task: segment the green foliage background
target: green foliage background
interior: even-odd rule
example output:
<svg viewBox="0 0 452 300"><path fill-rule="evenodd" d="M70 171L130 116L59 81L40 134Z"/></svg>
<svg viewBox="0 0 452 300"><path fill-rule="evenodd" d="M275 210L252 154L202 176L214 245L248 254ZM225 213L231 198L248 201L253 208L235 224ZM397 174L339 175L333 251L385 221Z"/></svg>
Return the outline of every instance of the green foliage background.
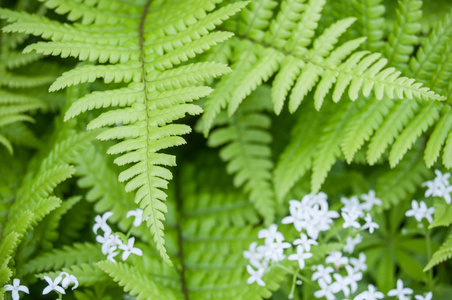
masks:
<svg viewBox="0 0 452 300"><path fill-rule="evenodd" d="M393 287L396 278L405 278L416 291L432 290L437 297L446 297L451 291L448 259L452 256L452 239L448 228L452 221L451 208L440 199L431 200L436 208L431 240L426 241L403 216L413 198L423 198L422 182L434 176L433 168L446 170L452 167L452 3L447 0L339 0L255 0L247 1L217 0L43 0L33 1L3 1L0 13L2 20L0 64L0 273L0 287L17 277L30 286L32 299L39 299L43 276L64 270L78 277L81 287L71 297L78 299L120 299L125 292L139 299L241 299L286 298L291 284L283 269L273 268L265 276L266 287L246 284L246 261L241 254L256 237L258 229L278 221L288 212L288 200L321 190L327 193L333 206L341 196L366 193L371 188L384 203L378 219L383 228L374 236L366 236L361 250L366 252L370 271L362 282L374 282L385 293ZM106 262L91 230L94 216L112 210L115 229L127 233L133 220L124 218L127 212L139 206L148 218L147 226L131 229L145 255L123 262ZM297 299L309 299L313 289L307 285L296 294ZM401 233L401 227L412 229L409 234ZM325 253L338 245L325 245Z"/></svg>

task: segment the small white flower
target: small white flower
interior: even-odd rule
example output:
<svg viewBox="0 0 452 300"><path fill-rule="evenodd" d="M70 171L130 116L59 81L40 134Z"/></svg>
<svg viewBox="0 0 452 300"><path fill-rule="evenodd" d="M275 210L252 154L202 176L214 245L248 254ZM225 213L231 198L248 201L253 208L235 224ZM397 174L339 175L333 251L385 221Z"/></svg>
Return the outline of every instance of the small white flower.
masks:
<svg viewBox="0 0 452 300"><path fill-rule="evenodd" d="M432 300L432 292L428 292L425 296L420 295L416 295L415 298L417 300Z"/></svg>
<svg viewBox="0 0 452 300"><path fill-rule="evenodd" d="M361 204L362 209L368 211L370 211L374 205L379 206L383 205L382 204L382 201L378 198L376 197L375 192L374 190L369 190L368 194L365 194L361 195L361 199L365 202Z"/></svg>
<svg viewBox="0 0 452 300"><path fill-rule="evenodd" d="M73 290L77 288L79 284L77 278L73 275L66 272L61 272L59 275L59 277L64 278L62 281L62 286L65 290L69 285L73 284L72 290Z"/></svg>
<svg viewBox="0 0 452 300"><path fill-rule="evenodd" d="M420 203L415 200L412 200L412 209L408 210L405 214L405 216L409 217L414 216L417 221L420 222L424 218L426 218L430 224L433 220L433 214L435 210L434 207L432 207L428 208L425 202L421 201Z"/></svg>
<svg viewBox="0 0 452 300"><path fill-rule="evenodd" d="M312 257L312 253L304 252L304 248L301 246L297 246L297 254L293 254L289 255L288 260L297 260L299 265L300 269L304 269L305 265L305 260Z"/></svg>
<svg viewBox="0 0 452 300"><path fill-rule="evenodd" d="M273 225L270 225L269 229L261 229L258 233L258 238L265 238L265 242L266 244L270 244L274 242L275 240L278 241L284 241L284 236L277 230L278 226L275 224L271 224Z"/></svg>
<svg viewBox="0 0 452 300"><path fill-rule="evenodd" d="M143 210L138 208L137 209L129 211L127 213L126 217L127 219L131 217L132 216L136 217L135 218L133 222L133 225L136 227L140 226L143 220Z"/></svg>
<svg viewBox="0 0 452 300"><path fill-rule="evenodd" d="M114 250L117 250L117 246L112 246L114 247L110 247L107 254L107 258L106 258L107 260L112 262L116 262L114 258L114 257L118 255L119 253L120 252Z"/></svg>
<svg viewBox="0 0 452 300"><path fill-rule="evenodd" d="M322 265L317 265L316 268L316 272L313 273L311 280L318 280L323 279L326 283L331 284L332 280L331 276L330 274L334 272L334 269L332 267L328 266L326 268Z"/></svg>
<svg viewBox="0 0 452 300"><path fill-rule="evenodd" d="M29 291L27 287L23 285L20 285L20 279L17 279L17 278L13 280L13 284L12 285L8 284L3 287L5 287L5 291L11 291L11 295L13 300L18 300L19 298L19 291L21 291L27 294L29 294Z"/></svg>
<svg viewBox="0 0 452 300"><path fill-rule="evenodd" d="M384 298L384 294L383 293L376 290L375 286L371 285L368 285L368 291L365 291L355 297L354 300L373 300L382 299Z"/></svg>
<svg viewBox="0 0 452 300"><path fill-rule="evenodd" d="M364 218L366 222L362 227L362 229L369 229L369 232L372 234L374 231L374 229L378 229L379 227L378 223L372 222L372 218L370 214L368 212L365 218Z"/></svg>
<svg viewBox="0 0 452 300"><path fill-rule="evenodd" d="M366 259L366 254L365 256L364 252L361 252L358 259L356 258L350 258L350 264L352 265L355 272L361 271L365 271L367 270Z"/></svg>
<svg viewBox="0 0 452 300"><path fill-rule="evenodd" d="M350 236L346 238L346 245L344 246L343 251L350 254L354 252L354 250L355 246L362 242L362 238L359 234L354 238Z"/></svg>
<svg viewBox="0 0 452 300"><path fill-rule="evenodd" d="M264 257L264 253L257 251L263 248L258 248L258 243L253 241L250 245L249 250L247 250L243 251L243 255L249 262L252 266L257 268L262 267L262 265L261 261Z"/></svg>
<svg viewBox="0 0 452 300"><path fill-rule="evenodd" d="M337 251L332 251L334 252L330 252L328 256L326 258L326 263L332 263L334 266L336 270L342 265L344 265L348 264L348 259L347 257L343 257L341 252Z"/></svg>
<svg viewBox="0 0 452 300"><path fill-rule="evenodd" d="M319 285L321 289L318 291L314 292L314 295L316 298L320 298L324 297L328 300L333 300L337 298L334 296L335 292L333 292L333 285L330 285L326 283L324 279L320 278L318 282Z"/></svg>
<svg viewBox="0 0 452 300"><path fill-rule="evenodd" d="M249 265L247 265L247 269L248 273L252 276L248 277L247 284L251 284L255 282L259 285L261 286L265 286L265 282L262 279L263 275L265 270L261 268L256 270L256 271Z"/></svg>
<svg viewBox="0 0 452 300"><path fill-rule="evenodd" d="M341 291L344 293L345 297L348 297L350 294L350 290L349 286L350 284L350 280L348 277L344 277L338 273L336 273L332 275L336 281L332 284L332 289L334 293L339 293L337 292Z"/></svg>
<svg viewBox="0 0 452 300"><path fill-rule="evenodd" d="M61 294L65 294L65 293L64 289L61 286L57 285L61 282L62 278L60 276L56 277L54 281L49 277L48 276L44 276L44 280L46 280L48 284L48 286L43 290L42 294L44 295L50 293L51 291L55 291Z"/></svg>
<svg viewBox="0 0 452 300"><path fill-rule="evenodd" d="M349 213L344 211L341 214L344 220L343 227L344 228L353 227L358 229L362 226L357 221L357 219L359 216L358 214L354 213Z"/></svg>
<svg viewBox="0 0 452 300"><path fill-rule="evenodd" d="M98 230L98 229L102 229L104 232L105 233L111 233L111 229L107 223L108 218L110 218L113 214L113 212L107 211L102 216L98 215L95 218L95 222L96 222L93 226L93 231L96 235Z"/></svg>
<svg viewBox="0 0 452 300"><path fill-rule="evenodd" d="M403 280L399 279L397 281L397 288L395 289L390 290L387 295L393 297L398 297L399 299L400 300L409 300L409 297L406 295L411 295L413 292L413 290L409 288L404 288Z"/></svg>
<svg viewBox="0 0 452 300"><path fill-rule="evenodd" d="M105 233L105 234L103 237L98 235L97 237L96 235L96 241L102 244L102 253L105 254L109 253L109 248L117 246L122 245L122 242L118 235L113 234L109 233Z"/></svg>
<svg viewBox="0 0 452 300"><path fill-rule="evenodd" d="M311 247L311 245L318 245L318 244L315 240L311 239L309 239L307 235L303 233L301 233L300 236L300 238L295 240L293 243L293 245L298 245L302 246L305 251L308 252L310 251Z"/></svg>
<svg viewBox="0 0 452 300"><path fill-rule="evenodd" d="M123 261L125 261L131 253L139 256L142 256L143 253L141 249L133 247L135 239L136 238L132 237L128 239L128 243L127 245L121 244L123 245L119 245L119 249L124 250L122 257Z"/></svg>
<svg viewBox="0 0 452 300"><path fill-rule="evenodd" d="M449 204L451 203L451 198L450 194L452 191L452 186L450 186L448 178L450 177L450 173L446 173L443 175L440 170L435 170L435 172L437 176L434 180L425 182L421 185L423 186L427 186L427 189L425 193L425 197L431 197L429 196L438 197L443 197L448 205Z"/></svg>
<svg viewBox="0 0 452 300"><path fill-rule="evenodd" d="M356 291L358 287L358 282L363 278L362 273L355 270L351 266L347 265L345 267L347 271L347 275L346 279L347 279L351 289L351 293L357 292Z"/></svg>

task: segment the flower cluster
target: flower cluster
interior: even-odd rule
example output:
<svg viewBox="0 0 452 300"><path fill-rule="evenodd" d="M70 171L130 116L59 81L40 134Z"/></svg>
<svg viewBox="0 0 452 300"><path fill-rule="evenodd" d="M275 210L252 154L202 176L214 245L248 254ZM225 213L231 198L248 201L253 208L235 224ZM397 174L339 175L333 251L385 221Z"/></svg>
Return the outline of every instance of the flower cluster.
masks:
<svg viewBox="0 0 452 300"><path fill-rule="evenodd" d="M53 281L49 276L44 276L44 280L48 283L48 286L43 290L42 294L45 295L51 292L51 291L55 291L60 294L65 294L65 290L69 285L73 285L72 290L73 290L78 287L78 282L77 278L73 275L69 274L65 272L61 272ZM61 286L59 286L60 281L61 282Z"/></svg>
<svg viewBox="0 0 452 300"><path fill-rule="evenodd" d="M372 217L368 212L372 209L374 205L380 206L383 202L375 196L375 192L371 190L366 194L361 195L361 200L364 202L361 202L357 196L353 196L349 198L342 197L341 201L344 205L341 210L341 215L344 220L343 228L352 228L365 230L369 230L369 233L373 233L375 229L379 228L378 224L372 221ZM362 225L357 221L361 218L366 222Z"/></svg>
<svg viewBox="0 0 452 300"><path fill-rule="evenodd" d="M408 210L405 215L408 217L412 217L414 216L417 221L421 222L423 218L426 218L429 223L432 223L433 219L433 215L436 208L432 207L428 208L425 202L423 201L417 202L419 201L413 200L412 201L412 209Z"/></svg>
<svg viewBox="0 0 452 300"><path fill-rule="evenodd" d="M111 212L105 212L102 216L98 215L95 218L95 223L93 227L93 231L96 235L96 241L102 244L102 253L107 255L107 260L115 262L114 256L115 258L120 252L116 250L123 250L122 257L123 262L128 258L130 254L134 254L140 256L143 254L142 250L134 247L135 239L134 237L129 238L126 245L124 244L119 235L112 233L112 229L107 223L108 218L109 218L114 214ZM129 211L127 214L127 218L131 216L135 216L134 226L139 226L142 221L142 210L138 209L134 211ZM99 228L104 232L103 236L101 235L97 235Z"/></svg>
<svg viewBox="0 0 452 300"><path fill-rule="evenodd" d="M65 294L65 290L71 285L73 285L72 290L73 290L79 286L77 278L73 275L69 274L66 272L62 272L53 280L47 276L42 277L49 285L43 289L42 295L46 295L52 291L54 291L61 295ZM29 289L25 286L20 284L20 279L15 278L12 285L8 284L4 286L6 291L11 291L11 296L12 300L19 300L19 291L29 294ZM61 286L59 285L61 282Z"/></svg>
<svg viewBox="0 0 452 300"><path fill-rule="evenodd" d="M447 204L451 204L451 198L450 194L452 191L452 187L449 182L450 173L441 174L443 173L439 170L435 170L437 177L433 180L424 182L422 185L428 187L425 193L425 197L441 197L445 200Z"/></svg>
<svg viewBox="0 0 452 300"><path fill-rule="evenodd" d="M345 297L347 297L351 294L357 291L358 286L358 282L362 279L363 275L362 271L366 271L367 269L365 254L361 252L358 258L354 257L349 257L343 256L343 253L339 251L333 251L326 257L324 265L317 265L312 268L316 271L312 274L311 281L317 281L320 289L313 294L317 298L336 299L335 293L336 294L342 291ZM350 244L345 246L350 248Z"/></svg>

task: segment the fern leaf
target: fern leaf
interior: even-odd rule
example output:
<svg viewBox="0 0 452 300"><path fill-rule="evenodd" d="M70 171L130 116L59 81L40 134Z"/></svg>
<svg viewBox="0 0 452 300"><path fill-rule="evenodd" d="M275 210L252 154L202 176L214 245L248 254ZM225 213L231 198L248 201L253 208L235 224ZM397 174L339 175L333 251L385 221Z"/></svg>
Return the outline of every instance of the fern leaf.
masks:
<svg viewBox="0 0 452 300"><path fill-rule="evenodd" d="M438 157L442 148L446 141L447 136L449 132L452 127L452 120L451 109L452 108L448 107L442 117L438 122L427 143L424 155L424 159L426 164L429 168L434 164Z"/></svg>
<svg viewBox="0 0 452 300"><path fill-rule="evenodd" d="M451 258L452 256L452 235L449 235L448 239L443 243L439 250L435 252L430 260L424 269L424 273L425 272L429 270L435 266Z"/></svg>
<svg viewBox="0 0 452 300"><path fill-rule="evenodd" d="M256 0L258 1L253 1L242 11L241 16L242 16L241 21L239 24L239 31L241 34L248 35L253 38L262 39L264 35L264 29L269 25L273 15L273 9L278 5L277 1L273 0Z"/></svg>
<svg viewBox="0 0 452 300"><path fill-rule="evenodd" d="M112 277L115 282L124 287L124 290L134 296L137 296L138 300L147 299L177 299L182 296L177 292L154 281L150 278L144 275L133 266L125 263L99 262L97 265L105 272Z"/></svg>
<svg viewBox="0 0 452 300"><path fill-rule="evenodd" d="M279 115L283 107L285 99L299 74L304 64L303 62L291 56L286 56L281 63L281 67L280 71L276 75L273 83L272 94L272 99L274 106L274 110L277 115Z"/></svg>
<svg viewBox="0 0 452 300"><path fill-rule="evenodd" d="M415 45L418 43L418 39L417 35L420 30L421 26L419 22L422 16L422 1L416 0L405 0L401 1L398 1L398 7L396 13L396 20L393 32L389 35L388 40L385 46L385 52L388 59L388 65L393 65L398 67L403 70L407 67L410 57L414 50Z"/></svg>
<svg viewBox="0 0 452 300"><path fill-rule="evenodd" d="M0 134L0 144L2 144L8 151L12 156L13 153L13 148L11 143L4 135Z"/></svg>
<svg viewBox="0 0 452 300"><path fill-rule="evenodd" d="M228 173L235 174L234 185L239 187L244 185L244 190L250 193L250 198L257 209L267 222L273 220L274 216L274 195L273 188L271 184L271 173L272 163L270 159L271 155L270 149L268 145L271 141L271 135L265 131L270 127L270 118L259 112L258 103L256 103L253 108L229 119L224 118L226 127L220 128L213 131L208 140L208 145L212 147L216 147L224 145L220 152L220 156L223 160L228 162L227 169Z"/></svg>
<svg viewBox="0 0 452 300"><path fill-rule="evenodd" d="M442 199L436 199L434 202L435 212L434 221L430 224L429 229L436 228L434 227L444 226L449 227L452 223L452 210L450 206Z"/></svg>
<svg viewBox="0 0 452 300"><path fill-rule="evenodd" d="M297 122L294 127L291 133L291 142L285 148L278 161L274 171L274 175L275 189L278 199L283 199L298 180L311 168L314 155L316 153L317 147L316 146L319 140L320 136L318 133L322 129L323 119L319 116L313 113L312 109L303 108L297 118Z"/></svg>
<svg viewBox="0 0 452 300"><path fill-rule="evenodd" d="M314 159L312 168L313 172L311 182L312 192L317 194L327 175L327 173L331 168L340 154L340 146L344 133L342 129L348 120L349 116L355 108L354 103L348 103L340 108L331 118L329 125L325 126L321 135L318 146L319 148Z"/></svg>
<svg viewBox="0 0 452 300"><path fill-rule="evenodd" d="M71 246L66 245L59 249L55 249L50 252L46 252L27 262L22 269L25 275L35 273L39 273L52 270L66 268L75 265L80 265L84 263L92 263L101 260L105 257L100 250L98 245L90 243L77 243Z"/></svg>
<svg viewBox="0 0 452 300"><path fill-rule="evenodd" d="M383 0L353 0L353 6L356 11L356 15L358 18L358 30L361 36L363 36L367 38L363 45L365 50L375 51L379 51L384 44L383 40L384 36L384 20L383 15L385 11L385 7L386 6L382 5Z"/></svg>
<svg viewBox="0 0 452 300"><path fill-rule="evenodd" d="M380 127L375 133L372 139L371 139L367 153L367 159L370 164L375 164L375 163L389 145L392 144L395 138L401 130L404 124L408 123L408 120L413 118L415 111L419 109L419 104L414 101L404 101L395 104L388 115L383 123Z"/></svg>
<svg viewBox="0 0 452 300"><path fill-rule="evenodd" d="M374 97L367 100L365 105L361 108L359 112L353 116L345 129L345 134L341 146L342 151L348 163L351 163L352 160L357 151L361 148L364 143L369 140L374 131L378 129L379 125L382 123L384 118L388 113L393 104L393 102L387 99L384 99L380 101L375 101Z"/></svg>
<svg viewBox="0 0 452 300"><path fill-rule="evenodd" d="M416 139L432 125L439 117L439 111L434 102L430 104L430 105L423 108L417 115L406 127L395 141L391 150L389 157L389 161L391 166L393 167L399 162L401 158L406 152L412 146Z"/></svg>
<svg viewBox="0 0 452 300"><path fill-rule="evenodd" d="M383 207L387 208L392 205L396 205L402 201L402 200L412 198L417 189L417 187L421 185L429 175L429 171L425 165L419 152L419 142L416 150L408 152L396 167L385 172L384 175L378 177L378 180L376 188L376 193L383 202Z"/></svg>

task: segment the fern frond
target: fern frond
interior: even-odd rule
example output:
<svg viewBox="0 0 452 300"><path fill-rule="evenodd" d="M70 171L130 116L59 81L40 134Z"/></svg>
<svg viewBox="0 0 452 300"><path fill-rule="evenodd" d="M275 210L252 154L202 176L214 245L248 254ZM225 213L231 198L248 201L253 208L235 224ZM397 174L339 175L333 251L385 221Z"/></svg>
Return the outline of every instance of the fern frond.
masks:
<svg viewBox="0 0 452 300"><path fill-rule="evenodd" d="M451 109L449 106L446 111L438 122L427 143L424 155L424 159L426 164L429 169L434 164L440 154L442 148L446 141L447 136L450 131L452 127L452 118ZM445 154L446 153L447 149L444 149Z"/></svg>
<svg viewBox="0 0 452 300"><path fill-rule="evenodd" d="M383 202L383 207L389 208L392 205L397 205L401 200L412 198L417 189L428 177L430 173L422 159L422 156L419 152L420 145L418 143L415 150L407 153L397 166L392 169L388 170L382 175L378 176L377 180L376 193Z"/></svg>
<svg viewBox="0 0 452 300"><path fill-rule="evenodd" d="M437 265L451 258L452 256L452 233L448 238L442 245L439 250L435 252L430 260L424 269L424 273L425 272Z"/></svg>
<svg viewBox="0 0 452 300"><path fill-rule="evenodd" d="M224 126L213 131L209 137L208 141L208 145L212 147L224 146L220 151L220 156L223 160L228 162L227 171L235 175L234 180L234 185L238 187L243 186L245 191L249 192L251 201L267 222L273 220L275 211L274 194L271 182L271 171L273 164L271 160L271 152L268 145L272 139L271 135L266 131L270 126L270 118L264 114L260 112L259 102L265 102L265 99L260 99L258 93L254 96L250 96L249 110L245 108L229 119L223 115L222 121L218 120L218 125Z"/></svg>
<svg viewBox="0 0 452 300"><path fill-rule="evenodd" d="M22 269L24 275L35 273L39 273L52 270L56 270L69 267L75 265L80 265L84 263L93 263L101 260L105 258L97 244L87 243L77 243L71 246L66 245L59 249L55 249L50 252L46 252L27 262Z"/></svg>
<svg viewBox="0 0 452 300"><path fill-rule="evenodd" d="M363 45L364 50L376 51L380 51L384 44L383 39L385 34L384 31L384 20L383 16L385 12L385 6L382 4L383 0L353 0L353 7L356 11L356 15L358 19L357 26L359 34L367 38Z"/></svg>
<svg viewBox="0 0 452 300"><path fill-rule="evenodd" d="M52 41L32 44L25 48L25 52L35 51L45 55L71 56L83 60L109 64L84 65L65 73L52 85L51 91L82 83L92 82L101 77L106 82L129 83L128 87L114 91L94 92L75 102L67 112L65 118L69 119L83 112L97 108L123 107L122 109L105 112L88 124L88 130L118 124L125 125L109 129L100 135L99 139L127 139L110 149L109 153L122 154L116 161L120 164L135 163L119 175L120 179L127 181L126 191L136 191L135 201L144 211L158 248L165 261L171 263L164 247L163 223L166 207L164 203L166 196L163 190L173 175L165 168L175 164L174 157L156 152L185 143L180 136L190 131L189 126L168 124L189 114L195 115L203 112L199 107L187 103L205 96L212 91L207 87L197 87L205 80L223 75L231 71L226 65L212 62L183 63L231 36L228 32L209 32L245 6L247 2L237 2L215 10L216 0L178 1L128 5L117 2L118 6L97 5L93 2L59 1L45 1L46 5L61 14L69 13L66 18L73 21L81 19L81 23L66 24L26 15L17 14L7 11L2 13L14 23L8 26L9 31L24 32L44 37ZM31 23L42 22L39 30L26 29Z"/></svg>
<svg viewBox="0 0 452 300"><path fill-rule="evenodd" d="M434 219L432 223L430 224L429 229L435 228L440 226L444 226L449 227L452 223L452 210L450 206L442 199L435 199L434 201L435 213Z"/></svg>
<svg viewBox="0 0 452 300"><path fill-rule="evenodd" d="M105 272L112 277L115 282L124 287L124 291L129 293L133 296L137 296L138 300L147 299L178 299L184 296L180 292L161 285L141 273L138 269L131 265L119 262L120 263L106 262L99 262L97 265Z"/></svg>
<svg viewBox="0 0 452 300"><path fill-rule="evenodd" d="M394 24L394 28L388 37L388 41L385 46L385 53L388 60L388 65L393 65L403 70L407 67L410 57L414 50L415 45L418 43L418 39L417 35L421 28L420 20L422 16L422 1L418 0L403 0L398 2L398 7L396 13L396 21Z"/></svg>
<svg viewBox="0 0 452 300"><path fill-rule="evenodd" d="M390 166L394 167L417 139L420 135L428 129L439 117L439 110L435 103L431 103L430 105L424 107L416 116L406 127L395 141L390 152L389 157Z"/></svg>

